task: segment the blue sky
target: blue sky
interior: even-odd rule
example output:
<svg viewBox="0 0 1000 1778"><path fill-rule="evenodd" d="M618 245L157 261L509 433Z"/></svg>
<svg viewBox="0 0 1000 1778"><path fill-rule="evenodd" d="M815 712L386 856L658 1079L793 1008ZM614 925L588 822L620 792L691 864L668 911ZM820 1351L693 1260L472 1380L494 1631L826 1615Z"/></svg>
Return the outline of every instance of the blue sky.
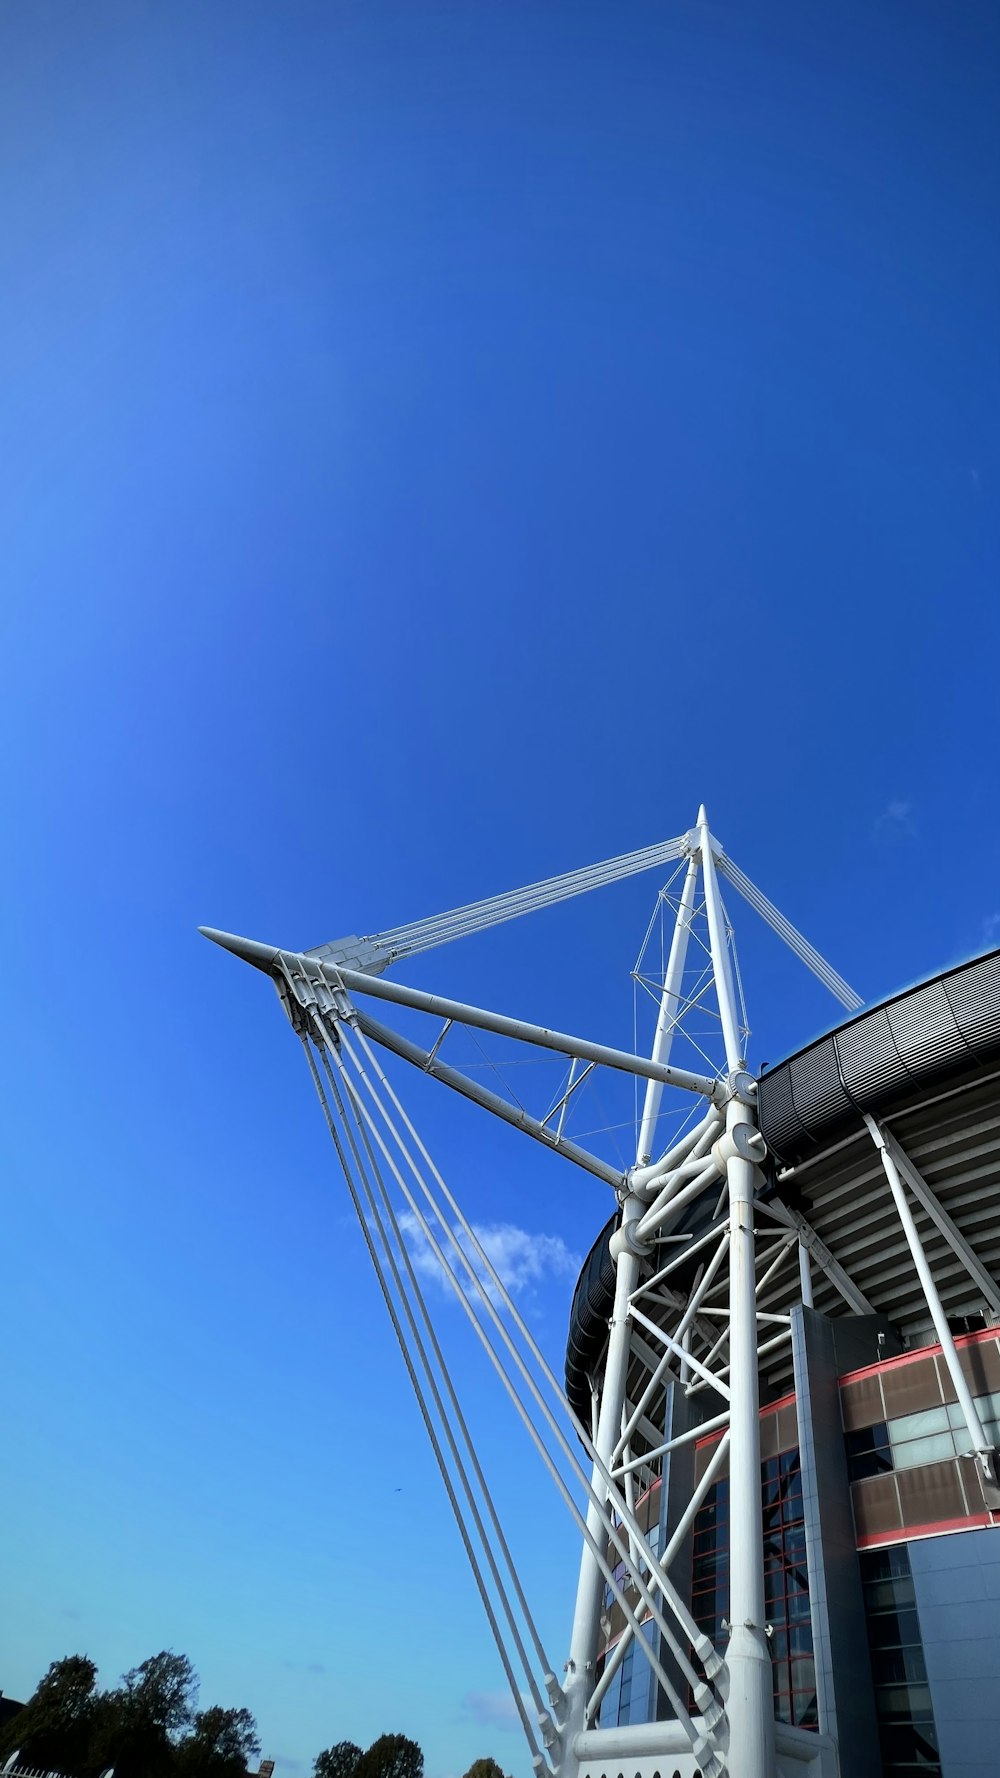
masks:
<svg viewBox="0 0 1000 1778"><path fill-rule="evenodd" d="M989 5L443 4L37 3L0 13L0 449L4 1019L5 1347L0 1458L7 1602L0 1627L0 1686L23 1697L52 1657L85 1649L106 1681L165 1644L191 1654L210 1702L249 1704L289 1778L331 1740L401 1729L421 1740L433 1778L489 1753L523 1776L523 1750L499 1719L500 1676L299 1058L265 981L196 937L202 921L297 947L410 919L682 831L702 799L732 855L868 999L1000 941L995 700L998 643L1000 26ZM631 1033L630 972L658 885L649 878L413 962L408 979L618 1042ZM585 1250L610 1208L600 1188L422 1083L421 1125L472 1215ZM485 1451L557 1663L569 1637L575 1542L525 1451L483 1411ZM775 1060L836 1012L746 912L737 926L759 1059ZM522 1298L547 1349L560 1358L572 1275L555 1260Z"/></svg>

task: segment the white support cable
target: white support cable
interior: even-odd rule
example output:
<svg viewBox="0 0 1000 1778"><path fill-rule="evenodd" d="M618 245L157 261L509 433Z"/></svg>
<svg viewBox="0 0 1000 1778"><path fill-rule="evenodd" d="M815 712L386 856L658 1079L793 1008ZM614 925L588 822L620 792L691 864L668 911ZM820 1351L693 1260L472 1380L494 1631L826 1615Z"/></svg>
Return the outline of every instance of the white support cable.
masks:
<svg viewBox="0 0 1000 1778"><path fill-rule="evenodd" d="M680 858L686 849L687 836L678 837L518 889L487 898L456 909L367 936L362 942L395 960L486 929ZM340 946L335 943L314 947L308 954L315 956L335 956Z"/></svg>
<svg viewBox="0 0 1000 1778"><path fill-rule="evenodd" d="M439 1207L351 1047L343 1021L335 1021L340 1043L334 1043L321 1020L326 1045L351 1097L377 1143L444 1274L475 1331L550 1474L628 1619L633 1616L604 1550L596 1540L515 1387L427 1220L405 1181L347 1069L346 1053L467 1271L471 1282L578 1482L596 1500L591 1483L498 1314L471 1261ZM628 1535L633 1536L641 1554L652 1567L654 1559L645 1535L632 1518L620 1490L594 1454L587 1434L568 1404L478 1240L462 1215L367 1046L361 1038L379 1078L420 1148L468 1237L475 1245L505 1304L523 1331L523 1336L602 1477L614 1510L628 1530L611 1522L608 1535L623 1559L628 1560ZM722 1661L666 1577L658 1577L658 1590L696 1651L710 1679L722 1669ZM697 1695L711 1700L711 1689L694 1670L647 1587L639 1583L640 1598ZM702 1741L659 1661L652 1660L656 1674L680 1721L689 1724L696 1752Z"/></svg>
<svg viewBox="0 0 1000 1778"><path fill-rule="evenodd" d="M361 1111L407 1200L423 1233L471 1322L560 1491L584 1531L585 1538L599 1555L599 1564L609 1583L614 1587L613 1573L588 1531L586 1521L573 1501L523 1403L490 1343L488 1336L475 1314L467 1295L442 1251L418 1204L409 1191L367 1109L360 1100L342 1059L324 1031L324 1040L334 1056L349 1092ZM438 1207L383 1108L379 1106L382 1116L459 1257L469 1274L470 1282L478 1293L576 1475L591 1494L592 1489L575 1453L558 1426L496 1312L493 1304L450 1225ZM698 1649L703 1665L707 1661L712 1672L718 1667L718 1657L709 1640L699 1630L673 1589L661 1587L665 1601L675 1613L687 1637ZM491 1273L498 1292L515 1318L521 1321L501 1281L454 1202L428 1156L428 1162L457 1213L468 1237L478 1248L484 1263ZM643 1601L684 1672L690 1665L651 1596L644 1594ZM614 1505L628 1533L634 1536L640 1550L648 1557L648 1543L632 1517L623 1498L607 1478ZM586 1448L586 1436L570 1410L536 1346L533 1354L556 1392ZM354 1065L377 1105L379 1101L350 1047L342 1025L338 1025L342 1045L350 1054ZM628 1560L628 1547L617 1527L612 1529L612 1539L622 1558ZM687 1676L697 1689L703 1684L692 1668ZM401 1113L416 1141L421 1143L401 1106ZM391 1096L393 1091L380 1071L380 1078ZM525 1338L530 1347L534 1344L526 1329Z"/></svg>
<svg viewBox="0 0 1000 1778"><path fill-rule="evenodd" d="M547 1687L556 1683L552 1665L541 1642L501 1524L424 1297L377 1160L363 1126L356 1120L358 1134L398 1251L401 1255L412 1292L482 1496ZM541 1716L547 1709L535 1679L501 1580L496 1571L468 1479L458 1454L453 1452L477 1525L528 1683ZM405 1292L398 1279L394 1260L341 1097L331 1068L325 1045L320 1043L319 1052L356 1165L402 1300L406 1301ZM420 1336L407 1309L408 1320L419 1346ZM433 1374L427 1369L433 1390ZM439 1406L443 1421L447 1424L446 1416Z"/></svg>
<svg viewBox="0 0 1000 1778"><path fill-rule="evenodd" d="M848 1011L858 1011L865 1002L736 865L723 850L716 854L718 868L752 907Z"/></svg>
<svg viewBox="0 0 1000 1778"><path fill-rule="evenodd" d="M383 1295L417 1402L487 1617L525 1734L536 1771L545 1769L545 1763L523 1702L478 1559L474 1550L434 1424L403 1331L380 1259L365 1218L349 1167L339 1141L334 1122L307 1038L303 1035L302 1042L316 1090L321 1103L368 1251Z"/></svg>
<svg viewBox="0 0 1000 1778"><path fill-rule="evenodd" d="M491 1283L496 1294L510 1316L527 1349L587 1453L598 1466L602 1480L609 1486L609 1498L625 1520L629 1517L626 1504L591 1446L586 1429L567 1403L565 1394L481 1242L447 1185L361 1030L357 1031L359 1042L383 1089L410 1136ZM380 1105L383 1118L447 1234L534 1395L553 1432L571 1460L572 1466L589 1490L590 1485L575 1452L538 1392L535 1380L525 1368L471 1262L448 1221L440 1211L387 1113ZM343 1045L374 1101L379 1102L371 1083L353 1051L342 1020L337 1022ZM696 1645L700 1632L680 1599L669 1600L679 1620ZM638 1526L633 1524L641 1549L645 1549L645 1540ZM455 1280L456 1286L465 1301L465 1294Z"/></svg>

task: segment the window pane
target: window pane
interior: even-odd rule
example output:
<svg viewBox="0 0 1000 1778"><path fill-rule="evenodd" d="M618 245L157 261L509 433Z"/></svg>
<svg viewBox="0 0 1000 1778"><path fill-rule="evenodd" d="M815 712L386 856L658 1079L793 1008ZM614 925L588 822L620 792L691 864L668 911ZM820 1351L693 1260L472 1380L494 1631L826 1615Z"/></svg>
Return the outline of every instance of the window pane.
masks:
<svg viewBox="0 0 1000 1778"><path fill-rule="evenodd" d="M909 1721L920 1718L932 1719L930 1692L926 1685L903 1686L880 1688L877 1695L877 1706L879 1717L886 1722Z"/></svg>
<svg viewBox="0 0 1000 1778"><path fill-rule="evenodd" d="M845 1443L849 1456L872 1450L880 1446L886 1446L889 1442L887 1426L883 1421L869 1427L845 1433Z"/></svg>
<svg viewBox="0 0 1000 1778"><path fill-rule="evenodd" d="M873 1647L878 1648L896 1647L921 1644L918 1619L915 1610L904 1610L899 1612L890 1612L872 1616L869 1621L869 1635Z"/></svg>
<svg viewBox="0 0 1000 1778"><path fill-rule="evenodd" d="M912 1579L907 1577L869 1583L865 1587L865 1602L867 1612L878 1612L900 1607L914 1606L915 1599Z"/></svg>
<svg viewBox="0 0 1000 1778"><path fill-rule="evenodd" d="M916 1413L895 1418L889 1424L889 1432L894 1446L899 1442L940 1432L946 1430L949 1424L948 1408L942 1405L933 1407Z"/></svg>
<svg viewBox="0 0 1000 1778"><path fill-rule="evenodd" d="M891 1452L887 1448L882 1450L873 1450L849 1457L848 1462L849 1476L852 1481L860 1481L872 1476L892 1470L893 1464Z"/></svg>
<svg viewBox="0 0 1000 1778"><path fill-rule="evenodd" d="M923 1437L901 1445L894 1444L893 1451L897 1470L907 1469L933 1462L943 1461L955 1455L955 1436L950 1430L930 1437Z"/></svg>

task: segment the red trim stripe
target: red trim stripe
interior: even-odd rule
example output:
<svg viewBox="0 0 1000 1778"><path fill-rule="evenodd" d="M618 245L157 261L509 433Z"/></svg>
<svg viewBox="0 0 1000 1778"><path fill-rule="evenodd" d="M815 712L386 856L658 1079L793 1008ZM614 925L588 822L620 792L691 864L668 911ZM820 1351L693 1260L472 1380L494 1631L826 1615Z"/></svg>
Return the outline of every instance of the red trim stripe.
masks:
<svg viewBox="0 0 1000 1778"><path fill-rule="evenodd" d="M928 1357L942 1354L939 1344L931 1344L924 1347L905 1352L882 1361L841 1375L838 1380L841 1386L848 1383L908 1365ZM955 1336L954 1343L958 1349L990 1341L997 1342L1000 1338L1000 1327L991 1327L968 1334Z"/></svg>

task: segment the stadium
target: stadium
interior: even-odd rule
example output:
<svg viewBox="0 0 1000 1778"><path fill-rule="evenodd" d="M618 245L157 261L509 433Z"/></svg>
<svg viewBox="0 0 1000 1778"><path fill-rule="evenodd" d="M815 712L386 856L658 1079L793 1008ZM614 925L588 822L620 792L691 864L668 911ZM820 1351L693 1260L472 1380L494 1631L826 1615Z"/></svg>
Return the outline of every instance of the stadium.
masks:
<svg viewBox="0 0 1000 1778"><path fill-rule="evenodd" d="M393 930L296 953L205 928L206 935L270 976L305 1058L417 1399L538 1778L996 1778L1000 1706L1000 1104L1000 952L992 952L869 1008L726 854L701 808L695 827L673 840ZM657 1008L647 1057L401 984L391 972L409 956L638 873L672 866L656 906L673 924L635 973ZM564 1379L557 1377L411 1119L390 1072L415 1067L612 1189L616 1211L596 1233L572 1296ZM582 1541L567 1660L547 1655L418 1273L431 1254L570 1515ZM764 920L850 1015L822 1038L754 1076L746 1065L748 1023L723 880ZM635 1088L635 1164L625 1168L584 1145L572 1115L595 1071ZM558 1085L539 1111L458 1063L460 1036L557 1059ZM405 1032L372 1016L371 999L403 1015Z"/></svg>
<svg viewBox="0 0 1000 1778"><path fill-rule="evenodd" d="M758 1287L762 1313L790 1312L791 1340L759 1355L760 1439L766 1597L776 1720L809 1730L851 1778L987 1778L998 1771L997 1726L1000 1692L1000 1498L992 1463L976 1456L1000 1442L1000 989L1000 953L995 952L867 1011L762 1075L756 1105L769 1154L759 1220L793 1230L803 1262L792 1301L787 1267ZM588 1255L573 1300L566 1363L567 1393L580 1414L589 1413L593 1386L600 1390L614 1295L613 1218ZM696 1621L718 1643L728 1614L727 1463L720 1461L671 1571L684 1577ZM654 1551L666 1547L720 1446L719 1431L681 1443L637 1469L637 1509ZM607 1592L598 1665L601 1727L650 1722L667 1714L665 1700ZM656 1377L660 1354L634 1341L626 1397L646 1404L632 1449L653 1452L710 1417L700 1379L681 1383L681 1369ZM672 1306L661 1302L654 1317L676 1333L695 1303L713 1342L719 1325L710 1315L725 1286L698 1290L699 1263L722 1227L713 1185L680 1213L670 1232L691 1235L690 1252L668 1275ZM903 1218L894 1183L906 1186Z"/></svg>

